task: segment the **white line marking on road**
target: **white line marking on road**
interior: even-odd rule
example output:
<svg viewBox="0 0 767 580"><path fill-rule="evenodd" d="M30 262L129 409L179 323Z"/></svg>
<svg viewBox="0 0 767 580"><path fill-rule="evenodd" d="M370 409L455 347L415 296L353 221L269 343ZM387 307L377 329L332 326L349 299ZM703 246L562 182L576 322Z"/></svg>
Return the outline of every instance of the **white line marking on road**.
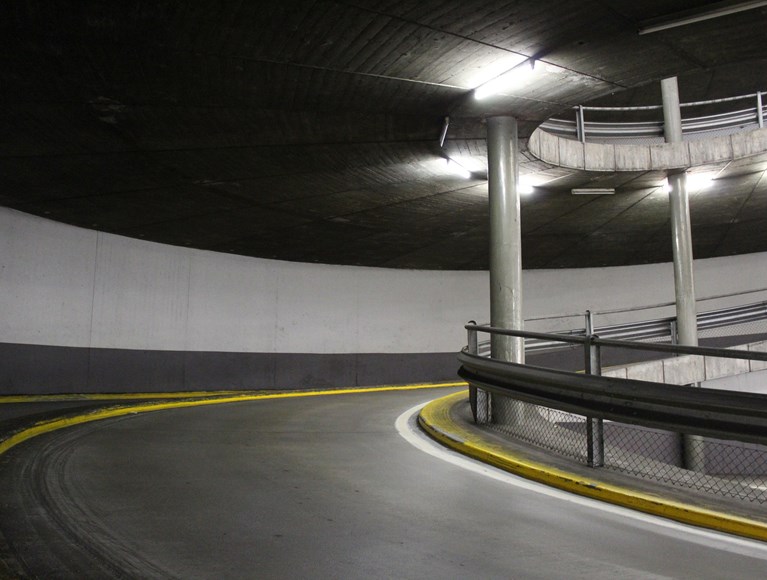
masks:
<svg viewBox="0 0 767 580"><path fill-rule="evenodd" d="M528 480L460 454L441 445L423 433L417 425L417 414L428 402L417 405L407 410L398 417L395 423L396 430L405 440L418 449L441 460L475 473L510 485L554 498L661 528L667 531L687 534L689 540L710 547L761 559L767 559L767 543L729 535L691 526L567 492ZM678 538L678 533L673 536Z"/></svg>

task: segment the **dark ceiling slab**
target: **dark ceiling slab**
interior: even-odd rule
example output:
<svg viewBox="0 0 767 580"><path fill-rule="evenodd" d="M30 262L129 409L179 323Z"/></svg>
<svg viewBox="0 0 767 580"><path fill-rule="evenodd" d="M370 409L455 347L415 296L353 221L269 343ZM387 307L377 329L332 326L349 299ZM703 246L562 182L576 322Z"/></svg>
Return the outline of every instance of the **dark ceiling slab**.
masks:
<svg viewBox="0 0 767 580"><path fill-rule="evenodd" d="M763 41L767 11L758 9L643 37L636 34L640 22L707 3L672 0L626 3L615 0L487 2L458 0L304 1L258 2L218 1L120 2L29 0L7 9L0 24L0 204L71 224L159 242L267 258L422 269L487 269L487 231L485 117L496 113L518 116L520 137L528 136L542 120L586 102L633 104L658 102L657 79L678 73L684 101L715 98L767 89L767 53ZM667 239L667 199L657 191L663 174L568 173L532 158L522 147L521 172L550 182L522 201L525 267L571 267L637 263L671 259ZM767 250L763 221L767 211L766 160L755 157L723 168L714 188L692 199L696 257ZM536 82L480 104L470 89L526 58L539 59ZM616 187L615 196L587 200L569 194L571 187ZM462 162L473 174L469 180L447 173L446 155ZM445 149L437 141L445 115L451 117Z"/></svg>

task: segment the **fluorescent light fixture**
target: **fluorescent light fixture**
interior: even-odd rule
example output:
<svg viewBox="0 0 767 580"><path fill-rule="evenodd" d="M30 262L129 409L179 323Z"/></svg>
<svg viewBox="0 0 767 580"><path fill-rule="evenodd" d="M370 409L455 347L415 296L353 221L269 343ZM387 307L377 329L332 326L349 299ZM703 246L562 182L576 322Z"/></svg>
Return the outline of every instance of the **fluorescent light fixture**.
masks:
<svg viewBox="0 0 767 580"><path fill-rule="evenodd" d="M710 187L713 183L713 178L715 174L710 172L703 172L699 173L687 173L687 186L688 190L701 190Z"/></svg>
<svg viewBox="0 0 767 580"><path fill-rule="evenodd" d="M699 191L707 188L711 186L716 175L716 172L699 172L697 173L687 173L686 186L688 191ZM670 193L672 189L667 177L662 183L663 191L667 193Z"/></svg>
<svg viewBox="0 0 767 580"><path fill-rule="evenodd" d="M520 181L517 185L517 190L520 195L527 195L532 194L534 190L534 186L528 182Z"/></svg>
<svg viewBox="0 0 767 580"><path fill-rule="evenodd" d="M576 188L571 190L572 195L610 195L615 194L615 188Z"/></svg>
<svg viewBox="0 0 767 580"><path fill-rule="evenodd" d="M535 174L527 174L520 177L517 186L517 190L520 195L528 195L534 193L536 187L540 186L546 182L546 178Z"/></svg>
<svg viewBox="0 0 767 580"><path fill-rule="evenodd" d="M455 163L462 167L473 174L482 174L487 172L487 164L486 157L475 157L468 155L450 155L451 162Z"/></svg>
<svg viewBox="0 0 767 580"><path fill-rule="evenodd" d="M728 15L761 7L766 6L767 1L744 1L740 2L722 1L699 8L674 13L668 16L647 20L640 23L638 35L648 34Z"/></svg>
<svg viewBox="0 0 767 580"><path fill-rule="evenodd" d="M536 188L544 187L548 184L566 176L567 175L552 176L544 171L525 174L520 177L518 183L518 189L519 193L524 195L533 193Z"/></svg>
<svg viewBox="0 0 767 580"><path fill-rule="evenodd" d="M455 161L451 159L445 159L445 167L449 173L468 179L472 177L471 172L459 164Z"/></svg>
<svg viewBox="0 0 767 580"><path fill-rule="evenodd" d="M520 64L508 71L476 88L474 91L474 96L477 100L481 100L508 90L521 87L528 82L535 72L535 61L531 59Z"/></svg>
<svg viewBox="0 0 767 580"><path fill-rule="evenodd" d="M474 70L465 85L473 90L523 63L529 59L524 55L513 53L507 53L507 54L485 62Z"/></svg>

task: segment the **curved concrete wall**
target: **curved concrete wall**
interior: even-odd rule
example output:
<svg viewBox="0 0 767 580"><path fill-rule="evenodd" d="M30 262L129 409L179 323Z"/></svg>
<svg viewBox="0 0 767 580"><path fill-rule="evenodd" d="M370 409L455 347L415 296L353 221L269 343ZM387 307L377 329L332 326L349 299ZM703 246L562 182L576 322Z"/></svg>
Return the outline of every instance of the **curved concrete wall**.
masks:
<svg viewBox="0 0 767 580"><path fill-rule="evenodd" d="M455 378L455 352L465 343L464 322L488 319L487 272L412 271L280 262L167 246L68 226L3 208L0 212L0 359L4 370L0 380L0 392L125 391L231 388L275 388L395 383ZM670 301L674 298L671 264L632 267L525 272L525 318L619 308ZM766 254L757 254L696 262L699 297L767 287ZM536 329L556 328L562 321L534 323Z"/></svg>
<svg viewBox="0 0 767 580"><path fill-rule="evenodd" d="M467 313L484 313L485 275L480 273L424 272L295 263L256 259L169 246L67 226L3 208L0 212L0 315L3 321L0 338L3 342L79 347L188 351L340 353L378 352L395 353L449 351L462 336Z"/></svg>

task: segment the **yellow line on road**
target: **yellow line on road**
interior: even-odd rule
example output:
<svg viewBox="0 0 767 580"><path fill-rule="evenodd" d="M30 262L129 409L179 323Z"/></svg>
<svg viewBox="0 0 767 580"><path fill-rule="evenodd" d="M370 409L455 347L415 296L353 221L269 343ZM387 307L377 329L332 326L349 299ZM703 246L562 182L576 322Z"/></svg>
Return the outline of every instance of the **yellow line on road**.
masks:
<svg viewBox="0 0 767 580"><path fill-rule="evenodd" d="M466 399L465 393L456 393L436 400L426 405L419 414L419 424L432 437L444 445L461 453L528 479L567 491L684 523L759 540L767 541L767 523L708 509L604 482L565 471L521 457L467 429L452 419L450 411L453 406Z"/></svg>
<svg viewBox="0 0 767 580"><path fill-rule="evenodd" d="M206 391L154 392L122 393L80 393L58 394L22 395L0 395L0 404L36 403L41 402L73 402L80 401L141 400L192 399L233 396L262 398L266 395L270 398L282 398L288 396L310 396L357 393L398 390L405 390L467 386L466 382L446 382L442 383L430 383L407 385L395 385L375 387L336 389L278 392L242 390Z"/></svg>
<svg viewBox="0 0 767 580"><path fill-rule="evenodd" d="M43 421L13 434L0 442L0 454L25 441L39 435L60 429L94 421L142 413L181 408L261 400L340 395L442 388L467 386L462 382L444 382L412 385L341 389L316 391L304 391L250 394L234 391L235 395L229 396L232 391L206 392L204 397L200 398L201 393L165 393L157 397L153 394L91 395L58 395L18 397L6 397L17 403L82 400L94 401L120 399L125 400L147 398L181 398L198 397L190 400L179 400L171 402L154 402L99 409L79 415Z"/></svg>

